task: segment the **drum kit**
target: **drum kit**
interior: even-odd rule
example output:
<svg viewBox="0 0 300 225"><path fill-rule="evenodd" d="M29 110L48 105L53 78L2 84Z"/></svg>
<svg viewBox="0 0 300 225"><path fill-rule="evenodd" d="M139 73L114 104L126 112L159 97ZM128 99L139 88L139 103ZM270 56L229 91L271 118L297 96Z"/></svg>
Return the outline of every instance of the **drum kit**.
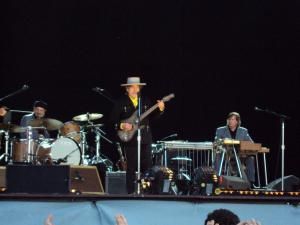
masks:
<svg viewBox="0 0 300 225"><path fill-rule="evenodd" d="M53 165L59 164L68 165L94 165L100 163L105 163L108 167L113 164L110 160L100 153L100 143L102 138L111 143L113 143L105 137L105 133L101 128L103 124L95 124L92 122L103 117L103 115L98 113L86 113L73 117L72 120L64 123L58 120L50 118L35 119L30 121L26 127L24 127L12 124L0 124L0 131L5 134L5 153L0 156L0 161L4 158L6 163L13 164ZM33 139L32 134L34 130L58 131L58 135L57 139L40 137L39 139ZM95 134L95 142L96 148L94 156L91 157L87 152L89 146L87 142L86 135L90 131ZM11 138L9 133L16 133L27 138Z"/></svg>

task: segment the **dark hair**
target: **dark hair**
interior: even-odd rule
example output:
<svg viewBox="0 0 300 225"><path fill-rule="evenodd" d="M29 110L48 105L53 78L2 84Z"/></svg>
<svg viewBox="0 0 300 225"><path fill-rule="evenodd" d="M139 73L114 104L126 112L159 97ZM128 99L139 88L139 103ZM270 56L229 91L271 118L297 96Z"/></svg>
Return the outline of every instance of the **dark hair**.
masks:
<svg viewBox="0 0 300 225"><path fill-rule="evenodd" d="M39 107L43 108L47 110L48 106L49 105L45 102L40 100L38 100L34 102L33 107Z"/></svg>
<svg viewBox="0 0 300 225"><path fill-rule="evenodd" d="M227 117L227 124L228 126L228 121L231 117L235 116L238 123L238 126L241 126L241 118L239 113L237 112L230 112Z"/></svg>
<svg viewBox="0 0 300 225"><path fill-rule="evenodd" d="M218 209L208 214L206 219L204 225L206 225L207 222L213 220L220 225L235 225L239 223L240 221L239 217L235 214L229 210L225 209Z"/></svg>

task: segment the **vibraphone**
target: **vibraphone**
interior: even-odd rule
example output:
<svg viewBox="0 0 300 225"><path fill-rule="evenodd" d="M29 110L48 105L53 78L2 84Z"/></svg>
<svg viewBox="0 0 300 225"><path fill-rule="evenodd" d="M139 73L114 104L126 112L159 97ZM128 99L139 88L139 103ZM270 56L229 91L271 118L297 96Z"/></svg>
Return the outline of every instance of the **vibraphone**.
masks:
<svg viewBox="0 0 300 225"><path fill-rule="evenodd" d="M182 175L186 176L186 179L192 179L193 174L195 169L202 166L212 166L213 156L213 142L199 142L177 141L165 141L161 142L162 156L161 165L173 169L178 175Z"/></svg>

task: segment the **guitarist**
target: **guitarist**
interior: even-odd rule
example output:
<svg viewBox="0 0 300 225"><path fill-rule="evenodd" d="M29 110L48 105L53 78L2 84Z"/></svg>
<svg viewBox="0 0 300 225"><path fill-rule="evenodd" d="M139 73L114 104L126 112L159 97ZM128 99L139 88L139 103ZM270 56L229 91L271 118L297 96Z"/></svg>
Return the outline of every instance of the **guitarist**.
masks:
<svg viewBox="0 0 300 225"><path fill-rule="evenodd" d="M121 87L124 87L126 91L124 95L116 102L113 110L111 114L111 121L114 125L116 130L130 131L133 127L133 125L129 123L124 123L120 121L125 120L131 116L138 108L138 97L140 93L142 87L146 86L146 83L141 83L139 77L127 77L127 83L121 85ZM151 114L142 121L141 124L143 127L141 130L141 173L148 169L152 166L151 148L152 140L152 135L150 127L150 120L154 117L156 117L162 114L165 108L165 105L163 101L157 101L158 109ZM129 142L122 142L120 139L121 146L125 153L125 156L127 160L126 180L127 190L129 194L134 193L135 189L134 183L136 178L135 173L137 170L137 132ZM148 98L141 96L141 113L142 113L149 109L152 105Z"/></svg>

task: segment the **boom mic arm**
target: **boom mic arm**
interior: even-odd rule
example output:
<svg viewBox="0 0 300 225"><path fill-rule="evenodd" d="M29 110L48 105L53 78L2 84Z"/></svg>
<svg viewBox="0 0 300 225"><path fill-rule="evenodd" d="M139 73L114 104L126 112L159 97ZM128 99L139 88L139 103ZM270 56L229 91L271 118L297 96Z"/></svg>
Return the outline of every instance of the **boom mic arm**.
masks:
<svg viewBox="0 0 300 225"><path fill-rule="evenodd" d="M7 98L11 97L24 91L29 89L29 86L27 85L23 85L22 88L8 95L1 98L0 97L0 102L6 99Z"/></svg>

